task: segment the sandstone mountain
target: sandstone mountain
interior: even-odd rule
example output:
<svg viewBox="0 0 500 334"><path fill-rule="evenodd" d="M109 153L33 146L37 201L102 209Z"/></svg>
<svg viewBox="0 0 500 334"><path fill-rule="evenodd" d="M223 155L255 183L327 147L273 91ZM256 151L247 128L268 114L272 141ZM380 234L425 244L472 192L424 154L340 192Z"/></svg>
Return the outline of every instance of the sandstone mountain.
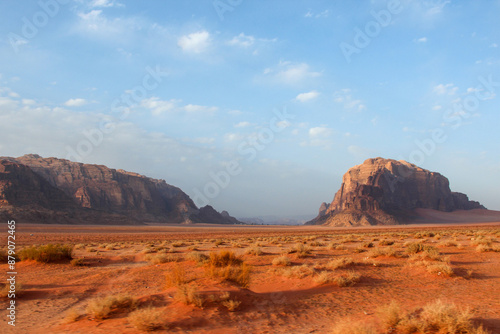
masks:
<svg viewBox="0 0 500 334"><path fill-rule="evenodd" d="M351 168L344 174L342 184L331 203L323 203L316 218L306 223L310 225L351 226L362 226L384 224L396 224L415 218L415 209L430 209L448 212L459 210L484 209L482 205L474 201L470 201L464 193L451 192L448 179L440 174L426 170L404 161L398 161L390 159L376 158L367 160L362 164Z"/></svg>
<svg viewBox="0 0 500 334"><path fill-rule="evenodd" d="M5 214L20 216L33 222L57 222L98 224L102 223L129 224L148 222L175 223L210 223L231 224L240 223L226 212L220 214L211 207L198 209L188 195L178 188L168 184L163 180L152 179L135 173L112 169L102 165L83 164L55 158L43 158L37 155L29 154L18 158L0 157L0 210Z"/></svg>

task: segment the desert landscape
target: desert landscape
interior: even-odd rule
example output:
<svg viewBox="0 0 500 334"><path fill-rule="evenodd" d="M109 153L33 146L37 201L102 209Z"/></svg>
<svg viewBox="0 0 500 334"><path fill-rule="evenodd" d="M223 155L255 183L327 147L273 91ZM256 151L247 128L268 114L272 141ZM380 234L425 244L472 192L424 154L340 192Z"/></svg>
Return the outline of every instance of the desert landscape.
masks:
<svg viewBox="0 0 500 334"><path fill-rule="evenodd" d="M29 248L37 245L66 244L72 249L72 257L47 263L31 260L19 261L18 320L14 333L139 333L153 331L161 333L500 333L500 307L497 296L500 292L500 223L478 223L451 226L418 225L345 229L319 226L288 227L200 226L151 226L127 227L32 225L20 225L17 234L20 246ZM7 310L1 308L2 322L6 321ZM0 271L7 272L7 265L1 264Z"/></svg>
<svg viewBox="0 0 500 334"><path fill-rule="evenodd" d="M39 0L35 1L0 1L0 334L131 334L148 333L201 334L500 334L500 145L499 134L500 44L499 25L500 1L404 0L313 1L263 0L135 1L131 0Z"/></svg>

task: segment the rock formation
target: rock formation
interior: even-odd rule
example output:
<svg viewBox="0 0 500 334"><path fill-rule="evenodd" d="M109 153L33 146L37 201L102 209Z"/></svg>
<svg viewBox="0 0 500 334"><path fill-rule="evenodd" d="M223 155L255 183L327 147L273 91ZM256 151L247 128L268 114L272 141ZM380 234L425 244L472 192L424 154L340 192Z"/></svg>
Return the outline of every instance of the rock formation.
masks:
<svg viewBox="0 0 500 334"><path fill-rule="evenodd" d="M386 224L397 224L412 217L414 210L420 208L431 209L450 212L456 210L485 209L482 205L474 201L470 201L465 194L450 191L448 179L440 174L423 169L407 162L380 158L366 160L363 164L351 168L344 174L342 184L330 205L323 203L316 218L305 224L323 224L335 226L356 226Z"/></svg>
<svg viewBox="0 0 500 334"><path fill-rule="evenodd" d="M130 223L153 222L176 223L240 223L227 213L223 216L213 209L198 209L190 198L179 188L169 185L165 181L150 178L134 173L107 168L107 166L78 163L56 158L44 158L31 154L18 158L0 157L0 208L5 212L27 215L33 217L31 220L44 222L56 216L59 223L62 217L71 223ZM36 219L47 215L47 219Z"/></svg>

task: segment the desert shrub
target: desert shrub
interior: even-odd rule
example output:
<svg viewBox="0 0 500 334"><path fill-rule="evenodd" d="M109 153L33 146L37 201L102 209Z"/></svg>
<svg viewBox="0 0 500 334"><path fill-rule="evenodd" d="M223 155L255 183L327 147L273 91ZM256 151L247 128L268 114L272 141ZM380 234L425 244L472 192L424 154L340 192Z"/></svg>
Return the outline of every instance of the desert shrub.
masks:
<svg viewBox="0 0 500 334"><path fill-rule="evenodd" d="M65 316L63 320L61 321L64 323L72 323L78 321L82 314L75 309L76 308L70 308L65 314Z"/></svg>
<svg viewBox="0 0 500 334"><path fill-rule="evenodd" d="M281 256L277 257L272 260L272 264L275 266L289 266L291 265L291 261L288 257L283 255L284 256Z"/></svg>
<svg viewBox="0 0 500 334"><path fill-rule="evenodd" d="M245 250L245 254L250 255L254 255L258 256L263 254L263 252L260 247L256 246L251 246L253 247L250 247Z"/></svg>
<svg viewBox="0 0 500 334"><path fill-rule="evenodd" d="M168 272L167 271L165 283L166 281L166 287L178 286L186 284L189 280L188 279L185 271L183 267L177 264L175 264Z"/></svg>
<svg viewBox="0 0 500 334"><path fill-rule="evenodd" d="M18 255L21 260L34 260L38 262L47 263L56 262L66 260L71 260L72 258L73 247L69 245L51 244L46 245L36 246L27 247L21 250Z"/></svg>
<svg viewBox="0 0 500 334"><path fill-rule="evenodd" d="M181 302L186 305L193 305L197 307L202 308L204 301L201 295L200 295L197 287L193 285L184 284L178 286L175 296L176 300Z"/></svg>
<svg viewBox="0 0 500 334"><path fill-rule="evenodd" d="M73 266L84 266L85 264L84 265L84 260L81 258L75 258L71 260L70 263Z"/></svg>
<svg viewBox="0 0 500 334"><path fill-rule="evenodd" d="M287 277L292 278L301 278L299 279L305 278L305 277L314 275L315 273L314 269L310 267L305 264L304 264L300 266L295 266L287 269L283 268L281 270L277 271L277 274Z"/></svg>
<svg viewBox="0 0 500 334"><path fill-rule="evenodd" d="M182 260L181 257L175 254L169 254L162 253L158 254L150 254L146 255L145 260L152 264L156 264L172 262L178 262Z"/></svg>
<svg viewBox="0 0 500 334"><path fill-rule="evenodd" d="M313 280L318 284L326 284L330 283L334 281L334 277L328 272L327 271L323 271L316 276L315 276Z"/></svg>
<svg viewBox="0 0 500 334"><path fill-rule="evenodd" d="M345 287L352 286L359 282L361 278L361 276L353 271L349 271L349 272L342 274L339 276L335 277L334 282L340 287Z"/></svg>
<svg viewBox="0 0 500 334"><path fill-rule="evenodd" d="M310 255L311 253L311 249L309 246L299 243L292 249L295 251L297 258L304 258Z"/></svg>
<svg viewBox="0 0 500 334"><path fill-rule="evenodd" d="M134 311L129 314L128 319L129 323L137 329L143 331L153 331L158 329L162 329L166 327L166 322L163 312L159 309L151 307L147 307L149 308L139 309Z"/></svg>
<svg viewBox="0 0 500 334"><path fill-rule="evenodd" d="M420 315L420 320L421 322L420 327L423 332L440 331L445 331L448 333L467 333L471 331L472 327L471 319L473 314L468 309L462 310L455 305L442 302L441 300L437 300L436 302L425 305Z"/></svg>
<svg viewBox="0 0 500 334"><path fill-rule="evenodd" d="M406 248L406 253L410 255L419 253L424 252L425 252L431 256L435 255L439 255L439 252L435 247L423 244L424 243L418 242L420 243L409 243Z"/></svg>
<svg viewBox="0 0 500 334"><path fill-rule="evenodd" d="M229 266L238 265L242 263L242 261L241 257L237 256L234 252L225 250L226 251L215 252L211 252L207 263L209 266L218 267L224 267Z"/></svg>
<svg viewBox="0 0 500 334"><path fill-rule="evenodd" d="M493 246L489 244L480 244L476 247L476 251L479 252L500 252L500 247L496 245Z"/></svg>
<svg viewBox="0 0 500 334"><path fill-rule="evenodd" d="M210 277L224 281L232 282L244 288L248 287L250 283L251 273L251 266L243 262L238 265L227 265L224 267L215 266L209 262L205 268L206 274Z"/></svg>
<svg viewBox="0 0 500 334"><path fill-rule="evenodd" d="M448 241L444 241L438 244L440 245L437 246L444 247L457 247L457 243L455 241L449 240Z"/></svg>
<svg viewBox="0 0 500 334"><path fill-rule="evenodd" d="M331 334L377 334L376 328L371 324L367 324L355 321L355 320L350 319L348 320L343 320L335 324L332 330Z"/></svg>
<svg viewBox="0 0 500 334"><path fill-rule="evenodd" d="M381 307L377 310L377 315L379 320L382 324L386 330L390 331L392 327L392 329L396 328L399 323L403 320L405 316L402 312L400 305L397 302L393 301L391 303L385 306Z"/></svg>
<svg viewBox="0 0 500 334"><path fill-rule="evenodd" d="M443 262L431 262L433 263L428 263L426 264L426 268L429 273L446 276L452 276L454 275L454 271L451 266L447 263Z"/></svg>
<svg viewBox="0 0 500 334"><path fill-rule="evenodd" d="M366 251L366 249L365 249L361 246L356 248L352 251L355 253L361 253Z"/></svg>
<svg viewBox="0 0 500 334"><path fill-rule="evenodd" d="M228 310L228 311L232 312L236 311L239 306L241 303L241 301L233 300L226 300L222 302L222 305L225 306Z"/></svg>
<svg viewBox="0 0 500 334"><path fill-rule="evenodd" d="M135 306L136 302L134 298L128 295L112 295L110 296L98 297L90 300L87 306L86 311L94 320L102 320L107 318L113 313L117 313L132 310Z"/></svg>
<svg viewBox="0 0 500 334"><path fill-rule="evenodd" d="M338 269L346 268L355 264L354 260L352 258L348 257L343 257L329 261L326 265L326 267L333 270Z"/></svg>
<svg viewBox="0 0 500 334"><path fill-rule="evenodd" d="M379 243L380 246L389 246L394 244L394 241L392 240L384 240L386 239L382 240Z"/></svg>
<svg viewBox="0 0 500 334"><path fill-rule="evenodd" d="M365 248L370 248L374 247L374 244L371 242L366 242L368 243L364 243L363 246Z"/></svg>
<svg viewBox="0 0 500 334"><path fill-rule="evenodd" d="M188 253L186 257L187 260L194 261L198 264L202 264L207 262L209 260L209 256L208 256L205 254L197 251L193 251L193 252Z"/></svg>
<svg viewBox="0 0 500 334"><path fill-rule="evenodd" d="M386 247L388 248L376 248L369 251L366 255L367 257L374 258L381 256L396 257L398 257L397 253L395 249L391 247Z"/></svg>

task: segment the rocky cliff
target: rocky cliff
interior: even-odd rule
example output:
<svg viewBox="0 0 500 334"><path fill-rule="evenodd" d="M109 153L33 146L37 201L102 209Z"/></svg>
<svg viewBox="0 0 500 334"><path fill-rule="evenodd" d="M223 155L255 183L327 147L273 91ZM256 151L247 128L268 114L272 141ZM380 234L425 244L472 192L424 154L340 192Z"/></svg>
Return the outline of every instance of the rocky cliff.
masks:
<svg viewBox="0 0 500 334"><path fill-rule="evenodd" d="M154 222L175 223L239 223L227 214L222 215L213 209L207 211L198 209L190 198L180 189L168 184L163 180L152 179L135 173L112 169L102 165L83 164L55 158L43 158L37 155L26 155L19 158L1 157L0 162L0 208L21 214L30 214L36 220L37 216L49 214L50 218L64 216L71 223L79 222L96 223L104 222L127 223ZM87 219L98 220L91 222Z"/></svg>
<svg viewBox="0 0 500 334"><path fill-rule="evenodd" d="M415 209L422 208L449 212L456 210L485 209L478 202L470 201L466 195L450 191L448 179L440 174L423 169L407 162L380 158L366 160L363 164L350 168L343 177L342 184L330 205L323 203L318 216L305 224L323 224L335 226L356 226L386 224L397 224L412 217Z"/></svg>

